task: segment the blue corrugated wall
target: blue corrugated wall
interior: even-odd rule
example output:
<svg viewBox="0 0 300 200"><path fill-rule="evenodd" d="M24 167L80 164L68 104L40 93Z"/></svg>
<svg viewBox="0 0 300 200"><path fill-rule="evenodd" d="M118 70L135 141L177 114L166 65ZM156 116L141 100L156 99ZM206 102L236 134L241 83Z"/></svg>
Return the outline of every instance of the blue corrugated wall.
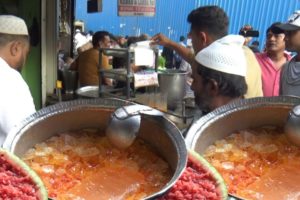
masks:
<svg viewBox="0 0 300 200"><path fill-rule="evenodd" d="M87 14L87 0L76 0L75 18L84 21L86 25L86 30L92 30L94 31L104 29L115 34L130 35L135 35L139 32L142 33L146 33L150 35L154 35L156 33L161 32L168 35L172 38L179 38L180 35L187 35L189 30L189 26L186 20L188 14L191 10L195 8L195 0L188 0L189 3L183 3L182 4L183 0L157 0L156 7L156 15L153 17L134 17L136 16L121 17L117 16L117 0L103 0L103 12L99 13ZM122 24L126 25L121 28Z"/></svg>
<svg viewBox="0 0 300 200"><path fill-rule="evenodd" d="M180 35L187 35L189 29L189 25L186 20L188 15L191 10L200 6L209 5L217 5L223 8L230 18L230 33L238 33L239 29L245 24L250 24L261 33L258 39L262 49L265 39L265 30L274 22L279 21L283 22L287 20L288 16L295 10L300 9L300 0L156 0L156 13L155 17L121 17L117 16L117 0L103 0L103 12L99 13L87 14L87 0L76 0L75 19L84 21L86 26L86 31L91 30L95 31L100 30L106 30L114 34L131 35L135 35L138 33L146 33L150 35L161 32L168 36L173 40L178 41Z"/></svg>

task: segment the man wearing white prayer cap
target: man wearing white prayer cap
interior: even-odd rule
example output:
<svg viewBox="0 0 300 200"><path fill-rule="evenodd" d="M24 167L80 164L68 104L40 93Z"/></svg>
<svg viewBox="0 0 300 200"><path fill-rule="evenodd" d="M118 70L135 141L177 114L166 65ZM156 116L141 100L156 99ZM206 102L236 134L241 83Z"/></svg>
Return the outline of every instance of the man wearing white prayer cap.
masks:
<svg viewBox="0 0 300 200"><path fill-rule="evenodd" d="M191 88L194 92L195 98L195 102L204 113L212 111L216 108L226 104L235 99L243 98L247 91L247 85L245 79L247 68L245 55L243 49L244 37L237 35L228 35L212 43L197 54L195 58L197 65L193 66L192 73L193 82Z"/></svg>
<svg viewBox="0 0 300 200"><path fill-rule="evenodd" d="M34 102L28 86L22 77L20 72L26 61L27 56L29 52L29 39L28 30L24 20L18 17L10 15L0 15L0 90L1 94L0 103L0 147L10 131L28 116L35 112Z"/></svg>

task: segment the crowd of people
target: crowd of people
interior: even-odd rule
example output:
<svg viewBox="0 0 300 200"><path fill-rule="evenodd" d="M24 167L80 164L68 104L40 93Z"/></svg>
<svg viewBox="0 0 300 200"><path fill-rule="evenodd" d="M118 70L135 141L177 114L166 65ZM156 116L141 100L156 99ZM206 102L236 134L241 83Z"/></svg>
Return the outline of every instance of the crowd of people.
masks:
<svg viewBox="0 0 300 200"><path fill-rule="evenodd" d="M103 56L101 66L107 69L124 65L124 61L110 58L104 55L99 55L98 48L127 48L138 41L151 40L151 45L159 45L163 47L160 63L166 67L188 71L191 77L189 80L190 88L193 92L195 97L195 102L204 113L209 112L236 99L269 96L287 95L300 96L300 11L296 11L289 19L287 23L274 22L265 32L267 37L263 51L259 51L256 45L250 44L246 35L228 35L229 18L223 9L217 6L204 6L195 9L189 13L187 20L190 26L187 43L185 37L180 37L180 42L173 41L162 34L156 34L152 38L146 35L126 38L121 36L116 37L105 31L98 31L89 35L84 43L77 42L75 46L78 55L68 65L68 70L78 70L80 86L99 85L99 56ZM19 72L24 64L29 50L28 31L25 22L20 18L13 16L0 16L0 73L1 89L5 94L0 100L0 145L11 128L27 116L35 112L34 105L28 87ZM17 88L22 92L8 89L7 85L15 85L19 84ZM100 80L105 84L110 85L114 84L111 79ZM76 40L81 37L79 33L75 35ZM168 56L173 55L171 62ZM136 66L131 66L134 72Z"/></svg>
<svg viewBox="0 0 300 200"><path fill-rule="evenodd" d="M283 95L300 96L300 90L298 90L299 78L298 60L299 58L298 54L293 57L293 53L299 51L298 47L299 43L297 41L300 28L300 11L297 11L289 18L287 23L274 22L266 31L266 41L263 51L259 51L256 41L249 45L252 38L243 33L254 29L249 25L244 26L240 31L240 35L244 37L243 49L247 64L247 68L245 78L247 85L247 89L245 94L240 96L246 98L265 96L276 96ZM188 15L188 21L191 25L191 29L189 36L192 41L194 52L182 45L171 40L162 34L158 34L152 38L158 44L162 45L166 51L174 51L184 59L184 62L188 62L191 66L195 65L195 58L199 52L211 45L216 41L225 37L228 35L228 28L229 20L227 15L221 7L213 6L206 6L195 9ZM195 83L195 71L193 69L193 80ZM195 95L198 92L194 90ZM213 54L211 58L215 56Z"/></svg>

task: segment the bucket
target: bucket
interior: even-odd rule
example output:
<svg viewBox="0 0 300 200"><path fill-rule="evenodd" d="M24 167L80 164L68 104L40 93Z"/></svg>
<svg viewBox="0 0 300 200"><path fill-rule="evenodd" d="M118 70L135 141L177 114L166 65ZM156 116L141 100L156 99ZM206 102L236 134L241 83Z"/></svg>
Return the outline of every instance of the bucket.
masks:
<svg viewBox="0 0 300 200"><path fill-rule="evenodd" d="M186 86L187 76L188 72L183 71L174 69L168 69L165 71L161 72L160 71L158 75L160 92L166 94L167 96L167 105L168 109L173 110L175 110L178 106L182 104L183 99L186 94Z"/></svg>

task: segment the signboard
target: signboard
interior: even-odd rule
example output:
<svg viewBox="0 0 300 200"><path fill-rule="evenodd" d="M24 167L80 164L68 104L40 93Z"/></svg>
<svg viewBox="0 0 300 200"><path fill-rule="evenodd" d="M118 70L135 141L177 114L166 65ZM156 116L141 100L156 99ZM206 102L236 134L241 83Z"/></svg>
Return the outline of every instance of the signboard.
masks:
<svg viewBox="0 0 300 200"><path fill-rule="evenodd" d="M155 15L156 7L156 0L118 0L118 15L121 16L150 16L150 17Z"/></svg>

